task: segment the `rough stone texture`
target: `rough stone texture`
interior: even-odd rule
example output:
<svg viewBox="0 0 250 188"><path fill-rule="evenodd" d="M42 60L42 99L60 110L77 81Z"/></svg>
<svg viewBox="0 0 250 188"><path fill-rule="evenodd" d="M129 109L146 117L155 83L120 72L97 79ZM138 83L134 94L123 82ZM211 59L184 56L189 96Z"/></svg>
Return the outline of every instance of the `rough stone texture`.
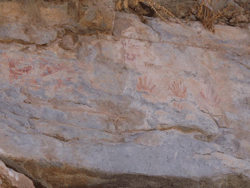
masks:
<svg viewBox="0 0 250 188"><path fill-rule="evenodd" d="M220 17L215 20L215 23L225 24L235 26L247 27L246 26L250 21L250 2L247 0L238 0L232 1L234 0L199 0L195 1L183 0L153 0L163 6L168 10L173 13L176 17L184 19L193 21L197 20L198 21L199 19L197 15L197 7L199 3L202 4L202 2L213 11L214 16L219 14L219 13L223 12L223 13ZM162 12L161 12L164 17L168 17ZM153 15L157 16L157 13ZM128 1L132 1L134 0L130 0Z"/></svg>
<svg viewBox="0 0 250 188"><path fill-rule="evenodd" d="M184 0L154 0L157 2L163 5L173 12L176 15L181 18L186 17L194 7L194 3L195 4L198 2L202 3L202 0L194 1ZM210 5L210 8L216 12L220 12L230 4L231 8L226 11L226 15L229 17L233 17L233 14L237 13L243 13L244 11L245 6L239 6L244 4L242 0L239 0L235 2L232 0L203 0L207 5Z"/></svg>
<svg viewBox="0 0 250 188"><path fill-rule="evenodd" d="M32 182L32 181L22 174L18 173L13 170L6 167L2 161L0 161L0 187L3 188L35 188Z"/></svg>
<svg viewBox="0 0 250 188"><path fill-rule="evenodd" d="M57 0L53 1L37 0L22 0L24 1L15 0L11 1L5 0L0 1L0 25L1 23L0 32L0 40L16 41L28 44L44 45L56 40L57 36L63 35L66 33L79 33L87 35L88 34L96 34L99 32L106 33L110 33L112 29L115 14L114 11L114 3L112 0L94 1L69 0L61 1Z"/></svg>
<svg viewBox="0 0 250 188"><path fill-rule="evenodd" d="M250 187L250 130L249 126L250 122L250 32L249 27L244 29L217 25L215 34L205 30L199 22L188 23L185 28L178 24L168 25L159 19L149 18L147 24L143 24L136 15L117 12L111 11L107 14L96 10L96 6L115 6L112 1L103 1L99 4L92 1L70 1L36 1L36 9L30 9L33 5L29 3L20 4L16 1L1 1L0 44L0 158L6 165L27 176L47 188L68 187L188 187L218 187L223 188L232 187L243 188ZM80 16L73 11L75 8L86 13ZM105 29L99 29L103 23L107 23Z"/></svg>

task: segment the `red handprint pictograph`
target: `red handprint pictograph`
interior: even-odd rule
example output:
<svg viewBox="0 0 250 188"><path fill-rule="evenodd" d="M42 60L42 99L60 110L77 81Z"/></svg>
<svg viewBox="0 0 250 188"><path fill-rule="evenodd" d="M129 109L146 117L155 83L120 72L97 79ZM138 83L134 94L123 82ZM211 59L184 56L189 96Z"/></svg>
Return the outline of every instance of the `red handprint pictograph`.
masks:
<svg viewBox="0 0 250 188"><path fill-rule="evenodd" d="M184 85L183 85L181 81L177 82L178 81L175 81L171 83L169 87L169 88L173 94L173 95L182 99L186 97L187 93L187 87Z"/></svg>
<svg viewBox="0 0 250 188"><path fill-rule="evenodd" d="M17 80L19 77L20 76L24 75L25 74L29 74L31 72L32 68L32 66L31 65L27 66L24 66L22 68L19 66L23 66L21 64L23 64L20 62L24 60L22 59L18 59L18 60L10 58L8 61L9 61L9 71L10 75L9 76L11 84L13 80Z"/></svg>
<svg viewBox="0 0 250 188"><path fill-rule="evenodd" d="M221 101L218 95L214 90L209 87L208 87L205 92L205 94L202 92L200 92L201 97L211 106L214 107L218 106L218 105L220 102Z"/></svg>
<svg viewBox="0 0 250 188"><path fill-rule="evenodd" d="M180 104L175 102L173 103L173 107L179 110L182 110L183 108L184 107Z"/></svg>
<svg viewBox="0 0 250 188"><path fill-rule="evenodd" d="M41 69L42 73L41 75L42 77L47 76L51 74L53 74L57 72L62 70L63 68L62 66L58 64L56 65L52 64L48 64L40 63L39 68Z"/></svg>
<svg viewBox="0 0 250 188"><path fill-rule="evenodd" d="M126 60L133 61L136 59L136 54L131 54L125 53L124 56Z"/></svg>
<svg viewBox="0 0 250 188"><path fill-rule="evenodd" d="M142 80L142 77L139 77L139 81L137 85L136 86L137 90L140 92L152 93L152 92L155 88L157 86L152 84L152 79L149 79L149 82L146 75Z"/></svg>
<svg viewBox="0 0 250 188"><path fill-rule="evenodd" d="M136 60L136 58L140 56L139 50L140 52L140 46L134 43L130 40L125 40L123 41L122 42L123 46L125 50L124 56L125 60L132 61Z"/></svg>
<svg viewBox="0 0 250 188"><path fill-rule="evenodd" d="M57 79L55 80L56 82L54 89L57 90L64 86L65 86L64 81L61 79Z"/></svg>

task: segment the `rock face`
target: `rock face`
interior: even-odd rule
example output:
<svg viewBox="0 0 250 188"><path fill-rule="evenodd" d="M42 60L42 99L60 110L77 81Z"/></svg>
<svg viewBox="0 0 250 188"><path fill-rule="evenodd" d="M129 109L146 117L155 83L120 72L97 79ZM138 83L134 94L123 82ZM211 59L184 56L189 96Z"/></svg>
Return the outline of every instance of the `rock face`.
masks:
<svg viewBox="0 0 250 188"><path fill-rule="evenodd" d="M185 187L218 187L223 188L232 187L243 188L250 187L250 66L250 28L238 28L217 25L215 34L205 30L199 22L187 23L185 27L173 23L169 25L156 18L149 18L145 25L136 15L114 12L114 2L110 0L97 1L37 1L35 6L28 0L21 4L16 1L0 1L0 144L0 159L8 166L25 175L46 188L69 187Z"/></svg>
<svg viewBox="0 0 250 188"><path fill-rule="evenodd" d="M0 187L3 188L35 188L32 182L32 181L22 174L16 172L6 167L2 161L0 161Z"/></svg>
<svg viewBox="0 0 250 188"><path fill-rule="evenodd" d="M244 14L248 17L249 11L249 2L245 0L234 0L236 1L228 0L199 0L195 1L181 0L155 0L155 2L157 2L164 6L177 16L177 17L182 18L189 17L190 15L191 14L195 12L195 8L194 5L198 3L197 2L201 3L203 2L208 5L210 5L211 10L213 10L215 14L216 13L222 12L226 7L225 15L226 13L226 18L224 18L224 22L228 23L229 22L233 19L240 15ZM227 8L227 6L231 6L229 7Z"/></svg>

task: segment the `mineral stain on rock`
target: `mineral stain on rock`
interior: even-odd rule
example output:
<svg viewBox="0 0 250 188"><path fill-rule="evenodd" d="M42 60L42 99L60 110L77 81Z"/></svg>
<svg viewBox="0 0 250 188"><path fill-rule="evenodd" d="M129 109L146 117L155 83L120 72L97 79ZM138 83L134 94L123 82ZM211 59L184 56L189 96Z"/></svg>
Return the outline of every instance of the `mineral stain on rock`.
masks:
<svg viewBox="0 0 250 188"><path fill-rule="evenodd" d="M146 116L146 114L141 111L134 108L129 107L128 103L122 103L115 104L111 101L98 101L96 102L99 107L99 111L100 111L104 112L105 116L105 120L107 124L112 124L108 126L110 127L111 125L111 130L108 131L110 131L114 130L114 131L119 133L120 132L132 131L138 129L138 127L144 123L144 120Z"/></svg>

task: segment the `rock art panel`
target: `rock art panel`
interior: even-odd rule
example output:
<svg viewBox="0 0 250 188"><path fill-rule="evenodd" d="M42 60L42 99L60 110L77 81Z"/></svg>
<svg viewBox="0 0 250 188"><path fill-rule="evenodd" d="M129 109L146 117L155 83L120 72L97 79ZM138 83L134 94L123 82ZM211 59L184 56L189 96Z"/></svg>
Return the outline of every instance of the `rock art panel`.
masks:
<svg viewBox="0 0 250 188"><path fill-rule="evenodd" d="M201 23L188 23L185 28L173 22L171 26L155 18L148 18L147 23L142 23L136 15L113 11L113 1L70 1L45 1L29 12L25 11L17 1L8 2L4 0L4 8L2 17L6 18L0 31L0 158L5 164L44 186L49 188L60 187L162 187L169 185L176 187L237 187L249 187L250 170L249 157L249 93L249 47L250 39L248 29L217 25L215 34L201 29ZM19 9L21 17L15 18ZM6 32L6 25L12 29ZM14 16L8 15L12 11ZM30 19L27 15L34 15Z"/></svg>

